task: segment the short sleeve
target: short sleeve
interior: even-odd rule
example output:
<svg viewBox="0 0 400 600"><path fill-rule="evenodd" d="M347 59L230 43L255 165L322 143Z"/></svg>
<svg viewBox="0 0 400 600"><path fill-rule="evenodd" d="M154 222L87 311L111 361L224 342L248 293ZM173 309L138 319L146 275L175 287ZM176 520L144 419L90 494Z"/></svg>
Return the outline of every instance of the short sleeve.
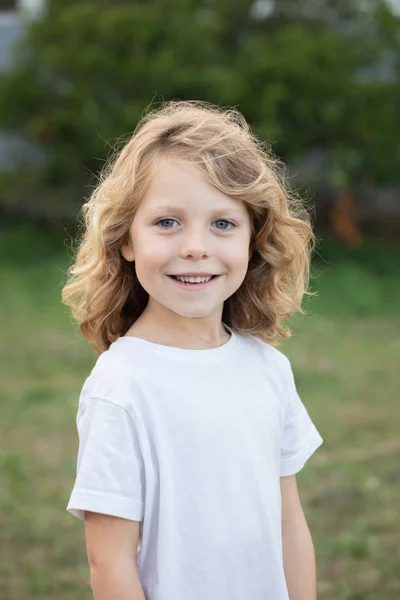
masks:
<svg viewBox="0 0 400 600"><path fill-rule="evenodd" d="M323 442L323 440L311 419L297 392L291 367L289 366L289 371L287 385L288 402L285 411L283 435L281 449L281 453L280 476L287 476L295 474L303 468L306 462L316 450Z"/></svg>
<svg viewBox="0 0 400 600"><path fill-rule="evenodd" d="M141 451L139 434L131 414L124 408L110 401L89 397L79 408L77 419L79 443L76 478L67 509L72 514L83 520L85 510L138 521L143 520L145 482L143 457Z"/></svg>

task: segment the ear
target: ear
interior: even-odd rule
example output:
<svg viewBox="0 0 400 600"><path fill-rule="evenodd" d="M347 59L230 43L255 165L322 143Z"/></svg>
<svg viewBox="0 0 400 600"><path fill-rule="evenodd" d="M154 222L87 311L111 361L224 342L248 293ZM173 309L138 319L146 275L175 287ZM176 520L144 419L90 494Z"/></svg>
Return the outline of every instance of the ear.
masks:
<svg viewBox="0 0 400 600"><path fill-rule="evenodd" d="M129 262L133 262L134 260L134 253L132 245L130 240L128 238L128 240L124 242L120 248L120 251L123 257Z"/></svg>

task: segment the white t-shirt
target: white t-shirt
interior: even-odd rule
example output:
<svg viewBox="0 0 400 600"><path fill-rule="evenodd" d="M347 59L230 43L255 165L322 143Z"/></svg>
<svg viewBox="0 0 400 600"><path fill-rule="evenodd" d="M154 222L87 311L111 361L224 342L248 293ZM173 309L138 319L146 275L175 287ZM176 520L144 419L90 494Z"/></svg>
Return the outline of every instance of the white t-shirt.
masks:
<svg viewBox="0 0 400 600"><path fill-rule="evenodd" d="M99 357L81 392L77 417L77 426L80 440L76 479L67 510L82 519L86 510L143 522L137 555L138 572L147 600L244 600L288 600L282 555L280 477L297 473L323 441L297 394L289 359L280 351L252 336L240 335L225 326L232 336L224 345L211 349L191 350L165 346L134 337L121 337Z"/></svg>

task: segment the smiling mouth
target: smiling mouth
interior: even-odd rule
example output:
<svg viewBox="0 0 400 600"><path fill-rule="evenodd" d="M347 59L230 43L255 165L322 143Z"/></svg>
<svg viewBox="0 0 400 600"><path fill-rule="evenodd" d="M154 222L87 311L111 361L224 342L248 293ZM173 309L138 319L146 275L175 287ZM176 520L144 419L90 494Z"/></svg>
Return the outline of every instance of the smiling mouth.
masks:
<svg viewBox="0 0 400 600"><path fill-rule="evenodd" d="M176 280L180 281L182 280L177 277L179 276L171 275L167 275L170 277ZM220 276L218 275L211 275L209 280L214 279L214 278ZM195 276L191 276L194 278L195 278Z"/></svg>
<svg viewBox="0 0 400 600"><path fill-rule="evenodd" d="M221 275L212 275L210 279L206 281L194 282L187 282L183 281L176 276L172 275L168 275L168 277L169 277L175 281L185 286L203 286L209 283L216 278L220 276Z"/></svg>

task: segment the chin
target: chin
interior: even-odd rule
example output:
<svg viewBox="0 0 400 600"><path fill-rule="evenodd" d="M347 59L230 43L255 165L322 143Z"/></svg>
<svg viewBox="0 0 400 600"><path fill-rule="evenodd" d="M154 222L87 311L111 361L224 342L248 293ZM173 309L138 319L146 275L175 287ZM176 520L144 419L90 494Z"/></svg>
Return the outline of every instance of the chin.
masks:
<svg viewBox="0 0 400 600"><path fill-rule="evenodd" d="M191 310L193 311L175 309L168 307L166 307L177 315L183 318L203 318L207 317L212 314L214 310Z"/></svg>

